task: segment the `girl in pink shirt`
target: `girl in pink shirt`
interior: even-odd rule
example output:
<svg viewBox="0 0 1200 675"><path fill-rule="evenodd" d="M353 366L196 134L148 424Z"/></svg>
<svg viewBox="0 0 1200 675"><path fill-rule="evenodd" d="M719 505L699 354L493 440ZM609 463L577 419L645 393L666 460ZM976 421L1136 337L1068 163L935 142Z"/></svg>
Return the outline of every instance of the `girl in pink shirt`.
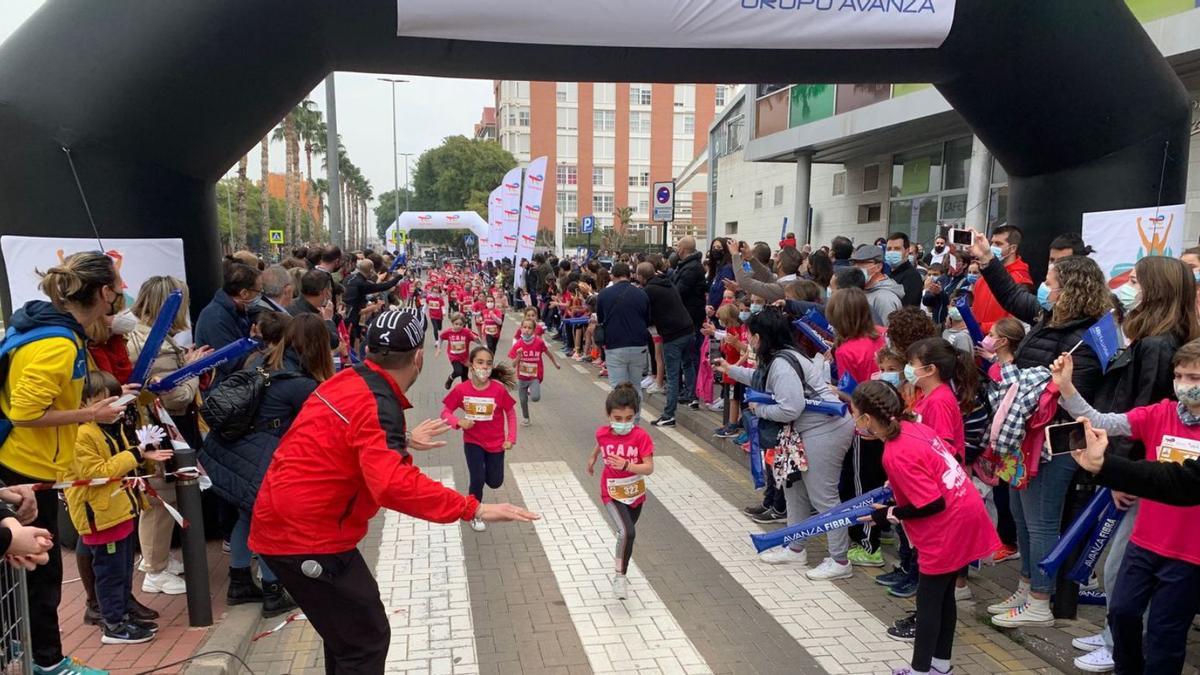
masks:
<svg viewBox="0 0 1200 675"><path fill-rule="evenodd" d="M468 350L472 342L478 342L479 338L470 329L466 328L466 318L462 313L456 312L450 316L451 326L440 333L435 354L440 354L444 346L453 371L445 382L445 387L448 391L452 385L454 379L458 378L464 383L468 381L468 369L467 365L469 360Z"/></svg>
<svg viewBox="0 0 1200 675"><path fill-rule="evenodd" d="M627 572L635 536L635 527L645 501L645 477L653 473L653 442L649 434L636 423L639 407L639 395L632 383L622 383L611 391L606 400L608 423L596 430L596 445L590 457L587 468L588 474L593 476L597 459L603 456L604 463L600 481L601 500L616 529L617 539L613 585L614 597L622 600L627 597Z"/></svg>
<svg viewBox="0 0 1200 675"><path fill-rule="evenodd" d="M485 338L487 347L491 351L495 352L499 341L503 323L503 314L502 310L498 308L493 298L488 298L481 313L481 320L482 332Z"/></svg>
<svg viewBox="0 0 1200 675"><path fill-rule="evenodd" d="M541 394L541 382L544 376L542 356L548 357L556 369L561 369L552 352L541 338L536 335L537 321L527 318L522 321L520 331L511 348L508 357L514 362L518 379L518 398L520 403L523 426L531 426L528 409L530 400L539 402Z"/></svg>
<svg viewBox="0 0 1200 675"><path fill-rule="evenodd" d="M916 597L916 627L911 667L894 670L893 675L922 673L945 674L952 672L951 657L957 613L954 590L959 570L971 562L990 555L1000 545L980 495L951 450L936 431L913 420L896 389L881 380L859 384L851 399L852 415L859 434L884 441L883 462L896 504L890 506L878 505L874 514L860 518L863 522L903 524L913 546L920 551L921 566Z"/></svg>
<svg viewBox="0 0 1200 675"><path fill-rule="evenodd" d="M942 338L925 338L914 343L908 348L904 376L907 381L923 393L912 409L921 423L935 430L941 439L946 442L960 462L965 462L964 417L974 409L978 383L977 369L971 359Z"/></svg>
<svg viewBox="0 0 1200 675"><path fill-rule="evenodd" d="M464 430L464 449L469 475L469 493L482 502L484 485L496 490L503 484L505 452L514 446L516 439L516 423L515 402L508 391L516 384L515 373L506 365L493 365L493 354L484 347L475 347L470 354L470 380L454 387L444 398L441 417L450 427ZM474 531L484 531L485 525L480 521L472 521Z"/></svg>

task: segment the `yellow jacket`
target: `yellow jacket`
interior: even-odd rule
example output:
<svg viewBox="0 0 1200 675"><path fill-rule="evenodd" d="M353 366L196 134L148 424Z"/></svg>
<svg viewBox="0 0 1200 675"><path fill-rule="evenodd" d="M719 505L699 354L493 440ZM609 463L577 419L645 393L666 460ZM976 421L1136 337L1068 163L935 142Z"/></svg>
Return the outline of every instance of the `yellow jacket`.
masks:
<svg viewBox="0 0 1200 675"><path fill-rule="evenodd" d="M39 340L18 348L9 356L9 369L4 385L0 390L0 410L7 419L17 422L37 420L50 410L66 411L78 409L81 405L84 380L87 368L87 352L79 338L50 337ZM77 424L53 427L14 427L0 449L0 464L17 473L42 481L56 481L71 467L76 441Z"/></svg>
<svg viewBox="0 0 1200 675"><path fill-rule="evenodd" d="M116 483L99 486L68 488L65 492L71 519L80 534L92 534L109 529L134 518L148 505L142 492ZM80 425L72 466L67 476L68 480L123 477L138 468L138 460L123 438L109 435L94 422Z"/></svg>

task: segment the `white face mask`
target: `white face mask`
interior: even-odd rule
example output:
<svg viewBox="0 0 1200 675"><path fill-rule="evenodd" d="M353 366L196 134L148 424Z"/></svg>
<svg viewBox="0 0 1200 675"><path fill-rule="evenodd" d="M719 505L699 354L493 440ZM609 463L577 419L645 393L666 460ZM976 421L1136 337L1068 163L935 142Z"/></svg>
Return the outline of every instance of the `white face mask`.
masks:
<svg viewBox="0 0 1200 675"><path fill-rule="evenodd" d="M130 312L123 312L116 315L113 319L111 330L114 334L121 335L129 334L137 325L138 321Z"/></svg>
<svg viewBox="0 0 1200 675"><path fill-rule="evenodd" d="M488 380L492 372L492 367L486 367L484 368L473 368L473 374L476 379L482 382Z"/></svg>

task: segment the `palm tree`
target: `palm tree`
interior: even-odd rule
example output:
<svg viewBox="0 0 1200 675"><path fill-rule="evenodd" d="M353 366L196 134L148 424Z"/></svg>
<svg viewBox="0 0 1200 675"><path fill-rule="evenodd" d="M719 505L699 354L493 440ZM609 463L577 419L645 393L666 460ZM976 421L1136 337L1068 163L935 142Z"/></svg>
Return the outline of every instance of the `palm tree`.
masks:
<svg viewBox="0 0 1200 675"><path fill-rule="evenodd" d="M261 187L261 207L263 215L260 236L260 248L265 252L269 243L269 230L271 226L270 217L270 199L268 186L269 178L269 151L270 135L268 134L261 140Z"/></svg>
<svg viewBox="0 0 1200 675"><path fill-rule="evenodd" d="M231 234L234 250L246 249L247 235L246 227L247 223L246 204L247 182L247 172L249 159L247 154L240 159L238 166L238 178L236 198L237 208L237 217Z"/></svg>
<svg viewBox="0 0 1200 675"><path fill-rule="evenodd" d="M329 187L327 179L323 178L318 178L312 182L312 186L313 192L317 201L317 220L315 224L316 228L313 238L319 241L323 241L326 230L324 226L325 202L325 197L328 193Z"/></svg>

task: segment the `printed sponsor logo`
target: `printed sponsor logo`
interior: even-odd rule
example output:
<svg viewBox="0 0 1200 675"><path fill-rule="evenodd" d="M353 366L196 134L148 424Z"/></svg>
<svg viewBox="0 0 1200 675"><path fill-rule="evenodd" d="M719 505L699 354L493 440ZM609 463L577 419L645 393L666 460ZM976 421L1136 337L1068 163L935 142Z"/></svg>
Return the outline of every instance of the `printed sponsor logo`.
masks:
<svg viewBox="0 0 1200 675"><path fill-rule="evenodd" d="M544 180L544 176L540 174L527 174L527 179L531 182L541 184Z"/></svg>
<svg viewBox="0 0 1200 675"><path fill-rule="evenodd" d="M520 183L503 183L503 187L510 190L516 190L520 189Z"/></svg>
<svg viewBox="0 0 1200 675"><path fill-rule="evenodd" d="M432 220L432 216L427 214L422 214L417 216L418 220L425 221L430 221Z"/></svg>
<svg viewBox="0 0 1200 675"><path fill-rule="evenodd" d="M935 0L738 0L740 8L744 10L814 10L825 12L884 13L914 14L936 13Z"/></svg>
<svg viewBox="0 0 1200 675"><path fill-rule="evenodd" d="M459 220L461 216L455 215L449 215L445 217L448 222L454 222Z"/></svg>
<svg viewBox="0 0 1200 675"><path fill-rule="evenodd" d="M540 206L538 205L528 204L523 206L528 213L536 214L540 213Z"/></svg>

